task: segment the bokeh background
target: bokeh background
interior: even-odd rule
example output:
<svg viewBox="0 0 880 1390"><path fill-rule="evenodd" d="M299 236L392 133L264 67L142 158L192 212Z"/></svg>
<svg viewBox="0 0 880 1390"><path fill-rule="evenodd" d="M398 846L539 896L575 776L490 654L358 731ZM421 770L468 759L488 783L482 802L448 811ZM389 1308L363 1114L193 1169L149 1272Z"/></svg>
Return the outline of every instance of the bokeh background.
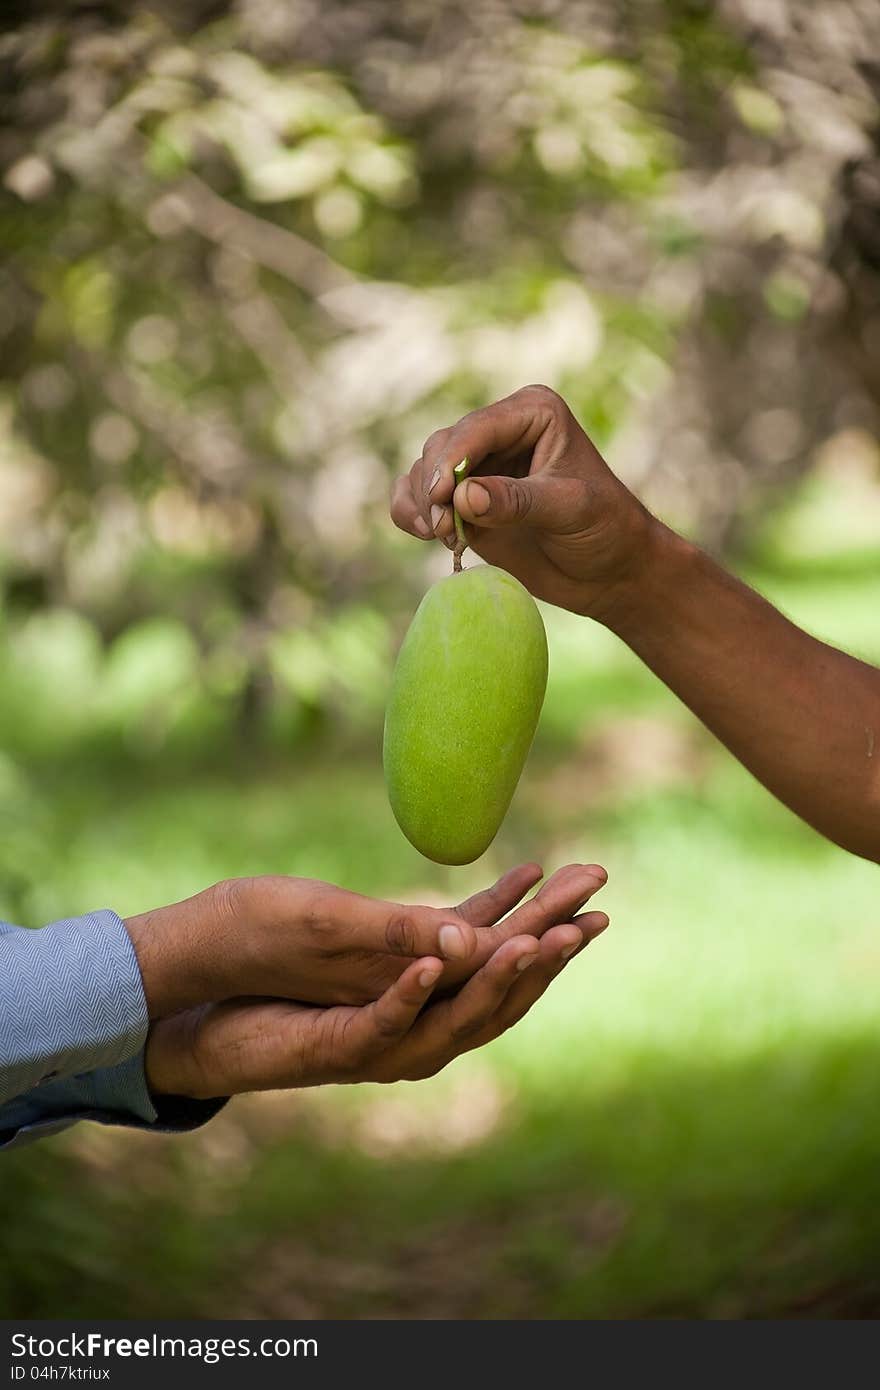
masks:
<svg viewBox="0 0 880 1390"><path fill-rule="evenodd" d="M0 916L32 925L106 904L132 914L233 875L286 870L408 900L453 901L520 858L604 861L613 926L520 1029L427 1084L246 1098L197 1135L168 1139L86 1126L4 1158L0 1197L0 1312L10 1315L188 1315L395 1317L819 1317L880 1312L880 901L876 869L821 841L761 791L614 638L590 623L547 610L551 681L535 749L507 823L485 859L466 871L432 867L401 839L384 798L379 762L382 709L392 655L419 596L450 558L397 534L387 519L387 487L433 429L530 380L558 387L623 477L664 517L718 553L812 631L869 659L880 659L880 19L875 0L642 0L638 3L254 0L136 4L6 4L0 43Z"/></svg>

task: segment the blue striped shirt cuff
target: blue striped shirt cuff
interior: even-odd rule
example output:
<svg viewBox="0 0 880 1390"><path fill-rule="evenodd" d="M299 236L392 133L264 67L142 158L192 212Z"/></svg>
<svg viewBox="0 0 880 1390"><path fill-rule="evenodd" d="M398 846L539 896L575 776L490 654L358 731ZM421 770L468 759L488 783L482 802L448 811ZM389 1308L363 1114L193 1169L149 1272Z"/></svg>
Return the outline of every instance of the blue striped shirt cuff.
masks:
<svg viewBox="0 0 880 1390"><path fill-rule="evenodd" d="M147 1008L136 955L122 920L108 909L29 930L0 922L0 1148L50 1134L81 1118L166 1130L190 1130L215 1115L224 1101L198 1102L163 1096L158 1113L145 1081L143 1049L148 1029Z"/></svg>
<svg viewBox="0 0 880 1390"><path fill-rule="evenodd" d="M6 927L0 939L0 1104L49 1081L117 1065L133 1057L144 1045L148 1026L147 1007L136 956L125 926L116 914L106 909L77 918L61 920L35 931Z"/></svg>
<svg viewBox="0 0 880 1390"><path fill-rule="evenodd" d="M69 1079L50 1082L0 1107L0 1150L6 1150L58 1132L81 1120L174 1133L193 1130L210 1120L227 1102L222 1098L206 1101L167 1096L155 1099L150 1094L146 1083L143 1050L114 1068L99 1070Z"/></svg>

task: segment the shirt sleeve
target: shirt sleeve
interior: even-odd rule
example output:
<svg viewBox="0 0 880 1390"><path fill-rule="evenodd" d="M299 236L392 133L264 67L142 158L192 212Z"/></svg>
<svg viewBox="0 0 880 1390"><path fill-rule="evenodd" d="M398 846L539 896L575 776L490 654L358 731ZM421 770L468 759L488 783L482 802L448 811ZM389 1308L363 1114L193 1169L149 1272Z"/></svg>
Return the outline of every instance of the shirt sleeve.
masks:
<svg viewBox="0 0 880 1390"><path fill-rule="evenodd" d="M143 1052L148 1026L146 1001L134 949L121 918L107 909L78 918L61 920L35 931L0 923L0 1148L53 1133L81 1118L165 1130L190 1130L213 1116L225 1101L196 1102L183 1098L163 1097L158 1108L146 1085Z"/></svg>
<svg viewBox="0 0 880 1390"><path fill-rule="evenodd" d="M106 909L77 918L58 921L35 931L4 925L0 939L0 1105L51 1080L115 1066L133 1057L145 1043L148 1024L146 1002L134 949L120 917Z"/></svg>

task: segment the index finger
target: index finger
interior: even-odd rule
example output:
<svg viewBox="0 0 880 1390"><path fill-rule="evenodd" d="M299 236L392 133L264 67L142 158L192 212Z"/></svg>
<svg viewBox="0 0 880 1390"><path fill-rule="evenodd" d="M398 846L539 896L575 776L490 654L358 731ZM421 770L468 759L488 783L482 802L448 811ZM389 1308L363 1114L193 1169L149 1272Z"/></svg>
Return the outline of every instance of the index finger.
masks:
<svg viewBox="0 0 880 1390"><path fill-rule="evenodd" d="M534 446L547 423L539 407L540 395L531 388L524 388L512 395L466 415L450 428L438 431L426 441L421 458L413 470L413 492L425 522L430 524L430 506L449 504L455 488L454 467L466 457L475 469L489 456L516 454Z"/></svg>
<svg viewBox="0 0 880 1390"><path fill-rule="evenodd" d="M478 933L476 951L465 962L456 962L447 970L444 980L445 988L458 983L484 964L501 943L522 933L538 938L557 924L570 921L607 881L607 874L600 865L568 865L556 871L533 897L494 925L484 925Z"/></svg>
<svg viewBox="0 0 880 1390"><path fill-rule="evenodd" d="M550 927L571 920L607 882L607 871L598 864L570 864L558 870L546 881L535 895L512 913L494 930L508 934L525 932L540 938Z"/></svg>
<svg viewBox="0 0 880 1390"><path fill-rule="evenodd" d="M491 887L476 892L453 910L477 928L491 926L514 907L521 899L543 877L543 870L537 863L532 862L519 865L505 873Z"/></svg>
<svg viewBox="0 0 880 1390"><path fill-rule="evenodd" d="M392 486L390 500L390 513L393 521L398 528L423 540L431 539L432 535L430 528L420 515L413 491L411 474L396 478Z"/></svg>

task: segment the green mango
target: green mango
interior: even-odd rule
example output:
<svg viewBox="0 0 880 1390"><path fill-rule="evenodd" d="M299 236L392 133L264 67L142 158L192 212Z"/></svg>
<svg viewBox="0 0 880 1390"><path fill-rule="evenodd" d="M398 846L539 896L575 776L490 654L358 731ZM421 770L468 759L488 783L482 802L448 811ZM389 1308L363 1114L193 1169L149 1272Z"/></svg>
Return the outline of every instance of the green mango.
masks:
<svg viewBox="0 0 880 1390"><path fill-rule="evenodd" d="M546 634L538 608L526 589L507 572L487 565L456 572L435 584L422 599L399 652L386 713L383 758L389 801L402 832L421 853L438 863L456 865L474 862L492 842L508 809L532 742L544 698L548 666Z"/></svg>

